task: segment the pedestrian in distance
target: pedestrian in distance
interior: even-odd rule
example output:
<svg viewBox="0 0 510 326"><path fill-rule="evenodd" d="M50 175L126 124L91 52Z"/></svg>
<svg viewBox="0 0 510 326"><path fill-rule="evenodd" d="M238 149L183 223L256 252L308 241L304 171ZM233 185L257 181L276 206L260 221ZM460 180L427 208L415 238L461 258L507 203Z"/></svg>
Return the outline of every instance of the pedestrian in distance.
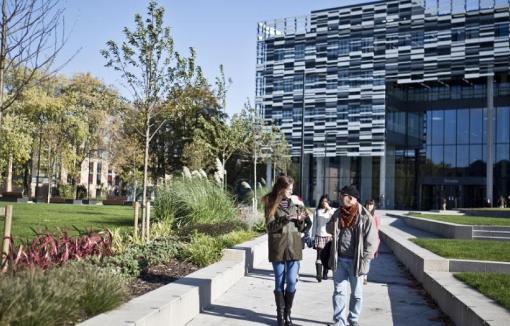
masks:
<svg viewBox="0 0 510 326"><path fill-rule="evenodd" d="M314 216L312 230L312 236L314 240L314 247L317 253L316 264L316 278L318 282L328 278L328 262L329 254L325 254L324 250L327 250L328 244L331 241L332 235L326 231L326 225L330 220L335 211L336 210L329 205L329 200L328 195L323 195L320 199L317 207L314 213Z"/></svg>
<svg viewBox="0 0 510 326"><path fill-rule="evenodd" d="M370 199L365 202L365 207L371 215L372 219L372 224L375 226L376 230L377 239L375 247L374 257L375 259L378 255L378 250L380 243L379 232L381 224L381 222L380 217L376 214L375 205L375 200L371 199ZM366 285L368 282L368 275L364 275L364 284Z"/></svg>

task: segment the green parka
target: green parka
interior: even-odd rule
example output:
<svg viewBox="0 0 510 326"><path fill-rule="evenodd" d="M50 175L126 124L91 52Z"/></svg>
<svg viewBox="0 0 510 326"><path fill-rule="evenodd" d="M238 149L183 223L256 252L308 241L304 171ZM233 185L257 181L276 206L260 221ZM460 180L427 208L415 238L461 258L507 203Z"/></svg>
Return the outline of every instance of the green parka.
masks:
<svg viewBox="0 0 510 326"><path fill-rule="evenodd" d="M289 205L287 209L284 208L279 205L275 212L274 217L266 217L266 225L268 236L268 254L270 262L274 262L294 260L302 260L302 243L301 234L305 227L303 220L299 221L291 219L297 219L299 215L306 213L305 207L296 205L293 201L289 199Z"/></svg>

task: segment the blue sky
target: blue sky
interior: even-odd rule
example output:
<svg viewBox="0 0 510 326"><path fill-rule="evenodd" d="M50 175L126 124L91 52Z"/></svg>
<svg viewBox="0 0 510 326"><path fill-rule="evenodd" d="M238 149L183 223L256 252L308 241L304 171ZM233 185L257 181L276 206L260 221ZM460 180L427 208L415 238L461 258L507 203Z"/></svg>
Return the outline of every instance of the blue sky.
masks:
<svg viewBox="0 0 510 326"><path fill-rule="evenodd" d="M366 2L370 0L205 0L204 0L160 0L159 3L165 7L165 25L170 26L178 51L187 53L189 47L193 47L197 50L198 61L211 83L218 74L218 66L224 64L226 76L232 79L233 83L230 88L227 99L227 112L231 114L240 111L248 97L253 101L255 88L256 30L258 21L309 14L312 10ZM110 39L119 42L124 40L121 30L126 26L132 28L134 13L144 13L149 0L67 0L64 4L66 8L65 23L69 36L69 40L60 56L60 60L64 61L80 48L79 53L60 71L67 75L79 72L89 72L108 83L117 87L123 94L127 94L120 85L119 75L112 70L104 67L105 62L99 51L105 47L105 42Z"/></svg>

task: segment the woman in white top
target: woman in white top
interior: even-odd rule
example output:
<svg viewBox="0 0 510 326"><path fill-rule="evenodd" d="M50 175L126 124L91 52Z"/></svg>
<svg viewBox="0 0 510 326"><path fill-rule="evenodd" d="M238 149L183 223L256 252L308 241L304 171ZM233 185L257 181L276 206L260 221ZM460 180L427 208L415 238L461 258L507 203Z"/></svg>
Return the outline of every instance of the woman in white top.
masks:
<svg viewBox="0 0 510 326"><path fill-rule="evenodd" d="M326 231L326 225L329 221L334 213L335 209L330 207L329 200L327 195L324 195L320 198L318 206L314 213L314 217L312 231L312 238L314 238L314 247L317 251L316 268L316 278L320 283L323 279L327 279L328 271L328 259L329 255L327 255L329 246L326 245L332 240L332 235Z"/></svg>

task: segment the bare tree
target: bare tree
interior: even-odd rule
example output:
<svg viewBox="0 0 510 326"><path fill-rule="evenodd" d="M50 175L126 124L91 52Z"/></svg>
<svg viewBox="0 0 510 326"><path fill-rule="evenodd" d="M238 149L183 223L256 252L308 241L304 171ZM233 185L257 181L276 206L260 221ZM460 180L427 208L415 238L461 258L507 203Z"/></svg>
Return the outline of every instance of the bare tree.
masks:
<svg viewBox="0 0 510 326"><path fill-rule="evenodd" d="M65 44L63 10L59 5L60 0L1 0L0 39L0 126L4 114L8 113L14 102L19 99L25 87L37 77L51 75L51 70L57 55ZM6 191L12 191L12 172L13 158L10 154L8 166Z"/></svg>

